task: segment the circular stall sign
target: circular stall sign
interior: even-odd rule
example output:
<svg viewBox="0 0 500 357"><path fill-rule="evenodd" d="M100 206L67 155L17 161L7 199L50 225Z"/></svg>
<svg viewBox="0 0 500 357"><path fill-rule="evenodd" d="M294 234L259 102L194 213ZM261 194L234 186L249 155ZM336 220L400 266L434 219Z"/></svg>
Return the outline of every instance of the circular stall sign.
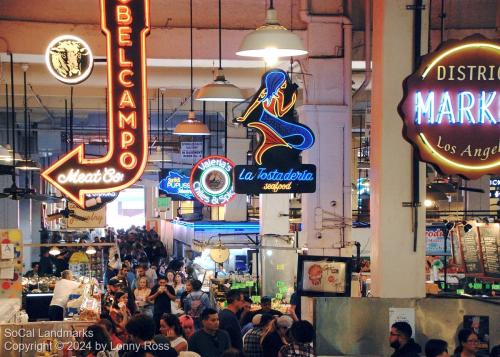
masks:
<svg viewBox="0 0 500 357"><path fill-rule="evenodd" d="M63 83L72 85L80 83L88 78L92 71L94 62L92 53L88 44L78 37L71 35L62 35L51 41L46 50L45 57L45 61L49 71L55 78Z"/></svg>
<svg viewBox="0 0 500 357"><path fill-rule="evenodd" d="M233 184L233 177L234 163L225 157L221 156L210 156L202 159L197 162L191 172L190 183L191 190L198 201L207 206L222 206L228 203L235 195Z"/></svg>
<svg viewBox="0 0 500 357"><path fill-rule="evenodd" d="M446 175L457 174L469 179L476 179L486 174L500 174L500 41L492 41L480 35L474 35L459 41L455 40L444 42L435 52L423 57L420 67L404 81L404 96L398 108L404 123L403 136L418 150L421 160L432 164Z"/></svg>

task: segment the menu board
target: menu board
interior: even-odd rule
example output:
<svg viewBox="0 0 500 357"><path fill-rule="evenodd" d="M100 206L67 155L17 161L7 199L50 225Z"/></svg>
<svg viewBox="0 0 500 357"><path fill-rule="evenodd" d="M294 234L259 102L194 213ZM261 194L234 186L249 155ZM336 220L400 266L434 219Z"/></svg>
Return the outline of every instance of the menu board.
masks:
<svg viewBox="0 0 500 357"><path fill-rule="evenodd" d="M479 234L481 245L483 260L484 272L486 276L496 277L500 277L500 228L499 224L487 224L489 225L479 226Z"/></svg>
<svg viewBox="0 0 500 357"><path fill-rule="evenodd" d="M461 245L462 255L464 263L466 273L473 274L479 274L483 273L483 271L478 241L478 234L477 229L474 228L465 233L463 226L459 226L458 229Z"/></svg>

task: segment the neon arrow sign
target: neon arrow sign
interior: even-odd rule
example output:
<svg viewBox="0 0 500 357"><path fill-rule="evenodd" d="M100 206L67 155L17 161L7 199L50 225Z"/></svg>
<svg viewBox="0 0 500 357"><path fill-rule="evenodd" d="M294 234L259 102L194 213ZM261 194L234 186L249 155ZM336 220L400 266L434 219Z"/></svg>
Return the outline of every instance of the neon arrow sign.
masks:
<svg viewBox="0 0 500 357"><path fill-rule="evenodd" d="M106 37L108 97L108 124L109 142L107 155L97 159L85 159L83 143L71 151L42 173L42 177L56 187L65 195L80 206L85 207L85 194L120 191L130 186L141 177L147 162L148 134L145 37L149 34L150 28L149 12L150 8L149 0L100 0L101 28Z"/></svg>

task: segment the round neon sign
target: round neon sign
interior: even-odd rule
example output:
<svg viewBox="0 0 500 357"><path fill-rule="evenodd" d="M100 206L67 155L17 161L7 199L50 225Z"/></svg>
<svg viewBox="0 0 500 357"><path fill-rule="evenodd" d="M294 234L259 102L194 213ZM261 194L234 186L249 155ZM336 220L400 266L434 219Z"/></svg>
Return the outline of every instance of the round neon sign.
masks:
<svg viewBox="0 0 500 357"><path fill-rule="evenodd" d="M46 50L45 57L45 61L49 71L55 78L63 83L71 85L81 83L89 77L92 71L94 62L92 53L88 44L78 37L71 35L63 35L56 38L50 42Z"/></svg>
<svg viewBox="0 0 500 357"><path fill-rule="evenodd" d="M480 35L474 35L460 41L454 40L445 42L434 52L424 57L419 68L404 81L404 96L398 108L404 123L403 135L417 149L422 160L432 164L443 173L448 175L457 174L470 179L475 179L487 174L500 174L500 109L500 42L490 40Z"/></svg>
<svg viewBox="0 0 500 357"><path fill-rule="evenodd" d="M210 156L202 159L197 162L191 171L190 184L191 190L195 198L204 205L211 206L222 206L228 203L236 195L233 186L233 177L234 163L225 157L221 156Z"/></svg>

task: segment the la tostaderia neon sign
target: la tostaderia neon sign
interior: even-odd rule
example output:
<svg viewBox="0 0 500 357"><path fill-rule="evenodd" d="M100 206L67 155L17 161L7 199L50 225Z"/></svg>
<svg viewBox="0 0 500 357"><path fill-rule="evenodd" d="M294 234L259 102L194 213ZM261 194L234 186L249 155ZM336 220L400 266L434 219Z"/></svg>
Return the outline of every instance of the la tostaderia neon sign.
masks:
<svg viewBox="0 0 500 357"><path fill-rule="evenodd" d="M422 160L433 164L444 174L458 174L467 178L474 179L486 174L500 174L500 94L496 92L500 87L500 42L489 40L480 35L475 35L460 41L456 40L445 42L434 52L424 57L421 66L404 81L404 96L398 108L400 114L404 121L403 136L416 147Z"/></svg>
<svg viewBox="0 0 500 357"><path fill-rule="evenodd" d="M148 139L146 65L145 38L149 33L150 29L149 11L150 7L149 0L100 0L101 28L106 38L108 96L108 124L109 142L107 155L96 159L85 159L84 146L80 145L71 151L42 173L43 178L56 187L65 195L81 207L85 205L85 194L120 191L130 186L138 180L143 172L147 162Z"/></svg>

